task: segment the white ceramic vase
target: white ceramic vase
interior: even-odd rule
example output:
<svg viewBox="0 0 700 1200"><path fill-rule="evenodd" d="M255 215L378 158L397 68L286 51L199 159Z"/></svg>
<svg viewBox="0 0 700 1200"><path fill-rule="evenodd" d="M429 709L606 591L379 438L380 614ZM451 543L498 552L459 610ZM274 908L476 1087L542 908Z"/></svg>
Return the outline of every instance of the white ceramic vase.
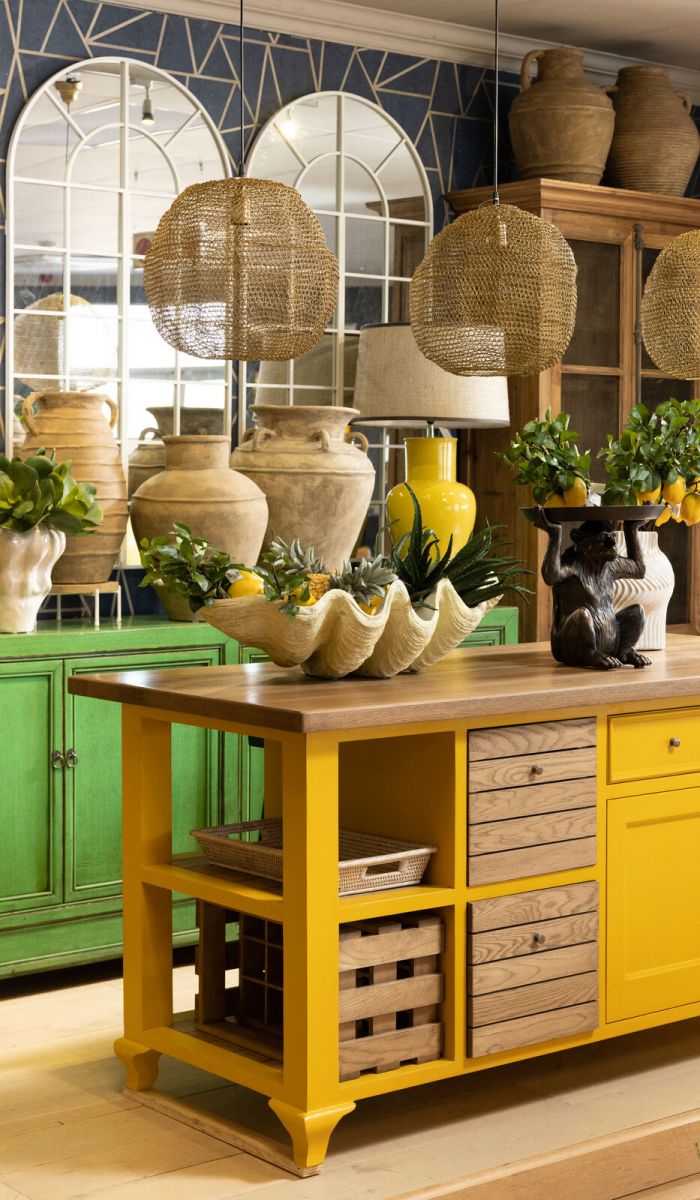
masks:
<svg viewBox="0 0 700 1200"><path fill-rule="evenodd" d="M644 651L665 649L666 640L666 618L668 606L674 591L675 577L671 563L667 555L659 548L657 531L643 531L639 534L646 570L644 579L623 579L615 583L614 606L617 611L631 604L640 603L645 613L645 627L636 648ZM625 544L624 533L620 532L616 535L618 552L625 555Z"/></svg>
<svg viewBox="0 0 700 1200"><path fill-rule="evenodd" d="M50 591L52 570L65 548L65 533L39 525L26 532L21 533L0 529L0 633L30 633L34 629L39 608Z"/></svg>

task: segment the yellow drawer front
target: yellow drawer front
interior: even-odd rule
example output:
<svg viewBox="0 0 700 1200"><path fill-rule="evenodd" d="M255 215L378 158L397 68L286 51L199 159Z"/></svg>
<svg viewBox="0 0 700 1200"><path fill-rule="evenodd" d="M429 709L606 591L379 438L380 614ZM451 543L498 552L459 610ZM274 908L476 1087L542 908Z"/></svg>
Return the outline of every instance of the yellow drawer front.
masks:
<svg viewBox="0 0 700 1200"><path fill-rule="evenodd" d="M700 1002L700 787L680 790L611 800L608 806L607 1021L615 1021Z"/></svg>
<svg viewBox="0 0 700 1200"><path fill-rule="evenodd" d="M609 724L609 756L608 779L609 783L620 783L700 771L700 709L688 708L649 713L611 717Z"/></svg>

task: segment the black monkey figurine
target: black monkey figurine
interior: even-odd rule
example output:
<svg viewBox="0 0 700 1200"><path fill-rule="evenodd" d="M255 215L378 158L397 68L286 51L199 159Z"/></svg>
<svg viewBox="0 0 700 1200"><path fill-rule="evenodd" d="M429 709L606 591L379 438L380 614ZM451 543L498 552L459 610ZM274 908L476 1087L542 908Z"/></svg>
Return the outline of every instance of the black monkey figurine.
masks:
<svg viewBox="0 0 700 1200"><path fill-rule="evenodd" d="M644 628L645 614L640 604L630 605L616 613L613 607L613 585L617 578L644 578L645 569L638 537L638 522L624 522L624 529L627 557L618 555L615 536L610 523L604 520L589 520L571 531L572 546L561 554L562 526L550 521L544 509L539 507L534 522L536 527L546 532L549 540L541 571L544 580L553 590L552 652L557 661L569 665L608 670L628 665L641 669L652 661L634 648Z"/></svg>

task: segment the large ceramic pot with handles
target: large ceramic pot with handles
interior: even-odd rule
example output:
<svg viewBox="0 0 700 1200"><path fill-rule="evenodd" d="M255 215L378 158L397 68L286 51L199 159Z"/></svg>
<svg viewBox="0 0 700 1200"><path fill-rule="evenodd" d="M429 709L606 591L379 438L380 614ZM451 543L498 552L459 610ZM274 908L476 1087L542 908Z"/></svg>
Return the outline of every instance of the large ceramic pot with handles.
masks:
<svg viewBox="0 0 700 1200"><path fill-rule="evenodd" d="M245 432L242 444L233 452L230 465L256 483L267 497L269 516L265 539L265 546L276 536L288 541L297 536L304 547L313 546L329 568L337 567L350 557L362 529L373 492L375 472L367 454L367 440L363 434L348 430L349 422L359 414L358 410L346 407L257 405L251 406L256 425Z"/></svg>
<svg viewBox="0 0 700 1200"><path fill-rule="evenodd" d="M511 140L520 175L524 178L543 177L596 185L600 182L613 135L614 119L613 104L603 89L590 82L583 73L583 53L570 48L531 51L524 57L521 70L521 93L513 102L509 115ZM537 79L531 83L530 68L536 61L538 68Z"/></svg>
<svg viewBox="0 0 700 1200"><path fill-rule="evenodd" d="M612 186L678 196L684 195L698 157L700 136L691 115L692 104L689 95L673 88L665 67L651 65L625 67L619 71L616 86L610 89L615 109L615 129L607 165L606 182Z"/></svg>
<svg viewBox="0 0 700 1200"><path fill-rule="evenodd" d="M103 523L89 536L69 536L66 540L66 548L53 570L53 583L91 585L106 582L118 559L128 520L126 480L113 430L119 413L116 404L106 395L80 391L47 391L31 395L24 400L22 414L27 433L19 451L23 458L29 457L42 447L55 451L58 461L72 460L72 475L77 481L94 483L97 489L96 498L104 513Z"/></svg>

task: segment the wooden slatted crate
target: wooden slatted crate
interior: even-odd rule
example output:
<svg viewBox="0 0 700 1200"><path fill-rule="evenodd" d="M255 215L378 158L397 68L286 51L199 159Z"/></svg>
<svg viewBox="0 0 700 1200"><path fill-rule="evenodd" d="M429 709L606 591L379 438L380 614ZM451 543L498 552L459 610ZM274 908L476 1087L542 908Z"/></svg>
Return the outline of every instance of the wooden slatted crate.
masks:
<svg viewBox="0 0 700 1200"><path fill-rule="evenodd" d="M408 1063L430 1061L441 1056L443 1031L439 1008L444 993L439 957L443 948L443 922L437 914L411 914L394 918L359 922L341 927L339 946L339 1053L341 1081L364 1073L386 1071ZM198 901L199 941L194 960L199 983L195 1006L195 1028L236 1044L253 1054L281 1060L283 1056L283 931L281 925ZM226 986L226 971L238 967L238 985Z"/></svg>
<svg viewBox="0 0 700 1200"><path fill-rule="evenodd" d="M340 1080L352 1079L365 1072L384 1072L412 1062L424 1062L439 1058L442 1048L442 1026L439 1007L443 997L443 978L440 972L439 956L443 948L443 922L437 914L413 914L390 919L365 921L342 927L340 935L339 958L340 983L339 1034Z"/></svg>

